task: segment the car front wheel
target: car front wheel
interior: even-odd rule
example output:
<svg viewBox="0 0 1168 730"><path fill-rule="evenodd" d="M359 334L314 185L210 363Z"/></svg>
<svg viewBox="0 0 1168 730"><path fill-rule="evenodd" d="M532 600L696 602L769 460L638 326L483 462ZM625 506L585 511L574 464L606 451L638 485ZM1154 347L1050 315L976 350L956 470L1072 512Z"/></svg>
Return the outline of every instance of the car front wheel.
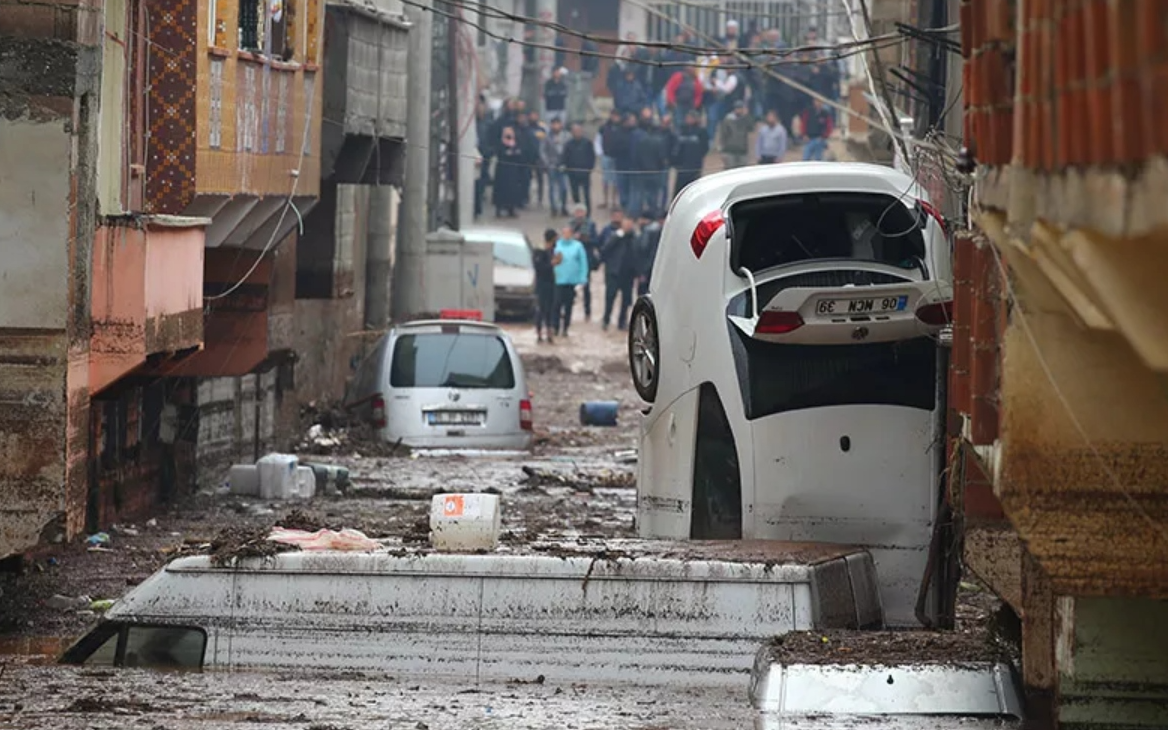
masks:
<svg viewBox="0 0 1168 730"><path fill-rule="evenodd" d="M635 303L632 311L628 333L628 353L630 370L635 388L642 399L650 403L654 402L657 394L659 379L660 355L660 344L657 318L654 306L649 296L642 296Z"/></svg>

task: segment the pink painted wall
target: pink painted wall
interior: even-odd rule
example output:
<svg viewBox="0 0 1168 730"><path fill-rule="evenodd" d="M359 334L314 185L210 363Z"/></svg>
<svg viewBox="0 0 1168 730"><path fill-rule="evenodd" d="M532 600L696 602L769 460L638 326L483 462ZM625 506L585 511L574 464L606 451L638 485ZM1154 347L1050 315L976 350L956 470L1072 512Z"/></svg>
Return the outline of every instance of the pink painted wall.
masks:
<svg viewBox="0 0 1168 730"><path fill-rule="evenodd" d="M203 309L204 230L200 228L151 228L147 240L145 262L145 296L146 318Z"/></svg>

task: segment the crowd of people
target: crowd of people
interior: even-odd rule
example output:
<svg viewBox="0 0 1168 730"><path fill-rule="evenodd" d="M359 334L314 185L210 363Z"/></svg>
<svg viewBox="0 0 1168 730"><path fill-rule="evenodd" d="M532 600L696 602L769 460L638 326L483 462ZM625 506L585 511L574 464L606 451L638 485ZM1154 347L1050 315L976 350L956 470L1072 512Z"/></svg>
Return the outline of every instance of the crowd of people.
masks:
<svg viewBox="0 0 1168 730"><path fill-rule="evenodd" d="M529 110L524 100L510 99L494 114L483 97L475 113L480 159L475 191L475 217L492 203L497 218L516 218L520 210L548 205L551 215L570 218L560 230L548 229L535 254L538 305L537 330L540 342L568 336L578 291L586 321L593 316L591 281L594 272L604 276L603 327L625 329L634 294L646 292L665 214L673 197L702 174L707 155L717 150L726 169L784 162L792 145L801 144L803 160L824 159L834 124L833 110L822 102L839 98L839 64L805 47L818 43L813 29L803 50L790 56L793 62L775 67L773 72L817 93L809 95L760 68L745 69L718 60L732 56L701 56L691 35L680 33L673 48L660 49L631 42L619 49L606 79L613 101L611 115L591 136L571 103L572 92L560 57L543 87L541 110ZM726 48L789 49L778 30L754 31L740 37L738 23L730 20L720 44ZM602 175L596 208L610 210L611 220L601 229L593 223L592 175L599 165ZM588 68L589 77L596 71L594 60Z"/></svg>
<svg viewBox="0 0 1168 730"><path fill-rule="evenodd" d="M547 229L542 244L534 253L537 301L536 331L539 342L553 343L556 337L568 337L578 290L582 292L585 321L592 319L591 281L593 273L602 272L605 286L601 325L607 331L614 322L619 330L626 330L633 297L647 292L653 263L660 240L664 218L663 214L641 214L639 218L628 217L619 209L612 209L610 222L599 230L582 205L574 206L571 219L559 230Z"/></svg>

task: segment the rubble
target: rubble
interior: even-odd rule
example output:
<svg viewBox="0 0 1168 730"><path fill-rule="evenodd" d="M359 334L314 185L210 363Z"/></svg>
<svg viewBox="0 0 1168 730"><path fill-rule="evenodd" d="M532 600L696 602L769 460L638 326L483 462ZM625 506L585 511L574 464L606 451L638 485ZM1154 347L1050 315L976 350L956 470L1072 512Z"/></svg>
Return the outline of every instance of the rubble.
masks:
<svg viewBox="0 0 1168 730"><path fill-rule="evenodd" d="M522 469L524 476L520 483L526 488L541 487L567 487L579 492L593 492L597 489L634 489L636 482L635 475L631 472L606 469L593 472L578 470L571 472L563 472L546 469L542 469L524 465Z"/></svg>

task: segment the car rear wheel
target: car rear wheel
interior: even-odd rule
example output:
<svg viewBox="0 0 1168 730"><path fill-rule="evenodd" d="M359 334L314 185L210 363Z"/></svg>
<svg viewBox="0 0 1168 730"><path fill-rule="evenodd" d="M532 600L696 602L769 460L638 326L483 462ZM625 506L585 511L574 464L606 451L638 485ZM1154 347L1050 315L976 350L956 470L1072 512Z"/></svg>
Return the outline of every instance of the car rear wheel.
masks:
<svg viewBox="0 0 1168 730"><path fill-rule="evenodd" d="M650 403L654 402L657 394L659 380L660 350L658 323L654 306L648 296L642 296L635 303L632 311L628 333L628 353L630 370L635 388L642 399Z"/></svg>

